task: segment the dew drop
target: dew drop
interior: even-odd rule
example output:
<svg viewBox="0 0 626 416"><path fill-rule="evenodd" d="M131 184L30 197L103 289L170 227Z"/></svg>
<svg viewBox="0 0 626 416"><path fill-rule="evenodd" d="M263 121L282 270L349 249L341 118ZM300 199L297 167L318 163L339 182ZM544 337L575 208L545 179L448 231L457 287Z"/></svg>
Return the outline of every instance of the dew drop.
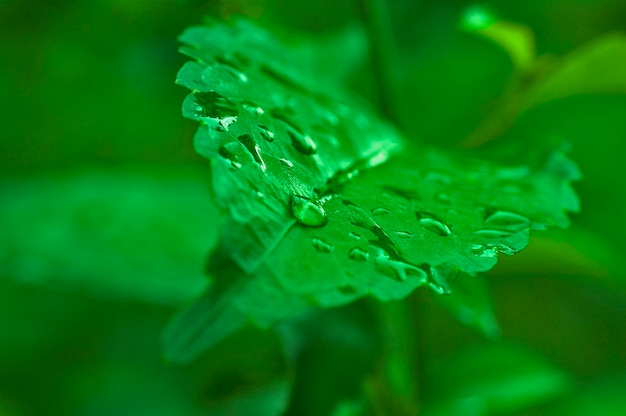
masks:
<svg viewBox="0 0 626 416"><path fill-rule="evenodd" d="M513 233L508 231L501 230L487 229L480 229L475 232L475 234L484 237L492 239L496 239L507 238L513 235Z"/></svg>
<svg viewBox="0 0 626 416"><path fill-rule="evenodd" d="M269 142L274 142L275 138L274 132L273 132L267 127L263 125L258 125L259 130L262 137Z"/></svg>
<svg viewBox="0 0 626 416"><path fill-rule="evenodd" d="M495 257L499 253L511 256L519 251L507 245L499 243L501 244L474 244L471 249L472 253L478 256L482 257L491 258Z"/></svg>
<svg viewBox="0 0 626 416"><path fill-rule="evenodd" d="M291 139L291 142L294 148L300 153L307 156L314 155L317 151L317 145L311 137L307 135L288 130L288 133Z"/></svg>
<svg viewBox="0 0 626 416"><path fill-rule="evenodd" d="M332 252L333 250L334 252L334 246L328 243L321 239L317 238L313 238L312 243L314 247L318 252L327 254Z"/></svg>
<svg viewBox="0 0 626 416"><path fill-rule="evenodd" d="M426 283L428 278L427 273L423 270L410 264L401 261L391 260L388 254L380 249L375 259L375 264L376 270L382 274L386 275L400 281L406 281L409 276L417 277L422 283Z"/></svg>
<svg viewBox="0 0 626 416"><path fill-rule="evenodd" d="M224 146L221 146L218 150L218 154L223 158L229 162L230 162L232 168L236 169L236 170L241 168L242 164L238 162L237 157L236 155Z"/></svg>
<svg viewBox="0 0 626 416"><path fill-rule="evenodd" d="M350 259L359 262L366 262L369 258L369 253L366 251L358 247L352 247L348 253L349 260Z"/></svg>
<svg viewBox="0 0 626 416"><path fill-rule="evenodd" d="M219 124L221 128L225 131L228 131L231 124L236 123L238 119L237 116L230 116L219 119Z"/></svg>
<svg viewBox="0 0 626 416"><path fill-rule="evenodd" d="M488 224L497 227L501 227L518 230L525 228L530 224L530 220L522 215L511 212L505 211L497 211L487 217L485 221Z"/></svg>
<svg viewBox="0 0 626 416"><path fill-rule="evenodd" d="M448 174L441 171L434 170L427 173L425 179L429 181L435 182L441 185L450 185L452 182L452 177Z"/></svg>
<svg viewBox="0 0 626 416"><path fill-rule="evenodd" d="M355 240L360 240L361 236L358 234L354 232L349 232L349 237Z"/></svg>
<svg viewBox="0 0 626 416"><path fill-rule="evenodd" d="M421 225L427 230L437 235L442 237L446 237L451 234L451 230L446 224L439 220L434 218L429 214L421 213L417 212L416 215Z"/></svg>
<svg viewBox="0 0 626 416"><path fill-rule="evenodd" d="M441 192L443 193L439 193L434 196L435 201L441 204L450 205L451 203L451 198L449 194L445 193Z"/></svg>
<svg viewBox="0 0 626 416"><path fill-rule="evenodd" d="M322 206L306 198L293 195L291 201L291 211L296 220L303 225L311 227L323 227L327 222L327 217L325 211Z"/></svg>
<svg viewBox="0 0 626 416"><path fill-rule="evenodd" d="M255 113L259 115L260 115L264 114L264 110L260 107L251 102L246 101L241 104L244 109L251 113Z"/></svg>
<svg viewBox="0 0 626 416"><path fill-rule="evenodd" d="M372 211L372 215L376 217L380 217L382 215L386 215L390 213L392 211L390 211L386 208L374 208Z"/></svg>
<svg viewBox="0 0 626 416"><path fill-rule="evenodd" d="M293 168L294 165L292 161L289 160L284 158L280 158L279 161L285 166L289 169Z"/></svg>
<svg viewBox="0 0 626 416"><path fill-rule="evenodd" d="M405 239L409 239L413 237L414 236L412 233L404 231L397 231L399 232L395 232L395 235L400 238Z"/></svg>
<svg viewBox="0 0 626 416"><path fill-rule="evenodd" d="M491 258L495 257L497 253L493 247L488 245L478 244L474 244L471 248L471 252L475 255L481 257L487 258Z"/></svg>

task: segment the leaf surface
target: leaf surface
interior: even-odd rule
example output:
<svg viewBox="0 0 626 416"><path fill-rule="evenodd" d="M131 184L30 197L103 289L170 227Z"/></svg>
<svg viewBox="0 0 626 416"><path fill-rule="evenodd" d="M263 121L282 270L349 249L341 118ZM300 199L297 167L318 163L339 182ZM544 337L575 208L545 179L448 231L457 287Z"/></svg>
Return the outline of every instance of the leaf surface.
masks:
<svg viewBox="0 0 626 416"><path fill-rule="evenodd" d="M185 115L202 123L195 140L200 154L212 160L215 200L228 214L222 237L221 253L235 261L244 272L235 292L228 292L232 303L260 326L268 326L313 305L329 307L345 304L369 294L383 301L402 299L419 286L427 286L441 294L449 292L458 274L471 275L494 267L499 253L512 254L527 246L530 231L551 225L568 226L566 211L578 210L578 199L568 183L580 176L576 167L558 147L547 151L542 147L503 164L494 162L513 149L484 152L481 158L408 143L367 108L338 89L320 91L311 89L307 70L299 77L296 64L288 61L289 51L249 24L228 26L211 23L209 27L191 29L183 35L183 52L199 60L183 66L177 81L192 90L182 107ZM213 335L202 332L202 314L190 314L168 330L168 339L176 340L186 324L200 329L185 333L186 342L175 349L180 354L185 344L199 351ZM269 46L245 54L255 33ZM220 268L211 269L221 279L229 279ZM222 331L211 339L213 344L226 332ZM232 331L242 323L233 321Z"/></svg>

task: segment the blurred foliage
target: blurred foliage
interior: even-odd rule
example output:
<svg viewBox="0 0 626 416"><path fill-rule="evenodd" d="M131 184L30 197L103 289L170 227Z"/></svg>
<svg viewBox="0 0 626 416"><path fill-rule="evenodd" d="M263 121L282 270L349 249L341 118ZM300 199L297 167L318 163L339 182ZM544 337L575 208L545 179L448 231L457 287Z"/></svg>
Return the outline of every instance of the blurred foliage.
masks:
<svg viewBox="0 0 626 416"><path fill-rule="evenodd" d="M191 367L164 365L158 343L160 331L176 306L187 303L205 284L200 275L220 220L209 196L207 167L194 152L191 140L196 126L179 115L184 91L173 84L176 72L186 59L177 53L177 35L204 15L226 18L244 13L287 39L313 34L332 45L335 33L355 49L345 61L361 59L362 65L337 67L355 92L376 103L378 99L373 66L357 50L364 43L357 1L179 0L168 2L55 0L44 3L0 1L0 109L3 119L0 154L0 415L261 414L299 413L308 403L307 414L362 415L400 414L418 403L426 411L440 409L448 414L622 415L625 408L626 341L623 237L626 233L623 152L626 133L624 82L624 39L626 3L614 0L493 1L479 7L469 1L389 1L398 65L395 105L398 124L406 134L442 146L496 146L498 142L566 139L585 177L576 185L583 211L573 219L573 230L536 235L528 250L505 260L486 277L504 342L490 341L457 323L444 306L418 293L399 312L359 303L323 317L303 316L278 334L250 329L227 339ZM464 24L475 11L492 14L477 27ZM339 377L342 389L327 384ZM389 387L410 385L407 392ZM333 65L332 53L323 65Z"/></svg>

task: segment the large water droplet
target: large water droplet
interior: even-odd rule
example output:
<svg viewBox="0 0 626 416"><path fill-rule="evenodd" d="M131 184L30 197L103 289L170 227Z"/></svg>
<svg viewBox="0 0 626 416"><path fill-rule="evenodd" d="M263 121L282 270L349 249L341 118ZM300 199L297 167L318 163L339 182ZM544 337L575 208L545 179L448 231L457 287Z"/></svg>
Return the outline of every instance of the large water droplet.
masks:
<svg viewBox="0 0 626 416"><path fill-rule="evenodd" d="M369 258L369 253L366 251L358 247L354 247L350 249L348 253L348 257L352 260L359 262L366 262Z"/></svg>
<svg viewBox="0 0 626 416"><path fill-rule="evenodd" d="M301 133L288 130L288 133L291 139L291 142L294 148L300 153L307 156L314 155L317 151L317 145L313 139L309 136Z"/></svg>
<svg viewBox="0 0 626 416"><path fill-rule="evenodd" d="M500 211L496 211L487 217L485 221L489 225L497 227L502 227L508 229L512 229L518 231L525 228L530 224L530 220L526 217L512 212L504 211L498 210Z"/></svg>
<svg viewBox="0 0 626 416"><path fill-rule="evenodd" d="M379 208L375 208L371 210L373 216L379 216L386 215L390 213L390 210L380 207Z"/></svg>
<svg viewBox="0 0 626 416"><path fill-rule="evenodd" d="M423 270L410 264L401 261L391 260L388 254L384 251L379 249L376 257L375 258L375 264L376 270L380 273L401 281L406 281L409 276L413 276L416 277L424 283L426 283L428 279L427 273Z"/></svg>
<svg viewBox="0 0 626 416"><path fill-rule="evenodd" d="M314 247L318 252L327 254L330 253L334 250L334 246L328 243L321 239L317 238L312 238L312 243Z"/></svg>
<svg viewBox="0 0 626 416"><path fill-rule="evenodd" d="M304 197L294 195L291 200L291 211L296 220L303 225L311 227L319 227L324 226L327 222L327 217L325 211L322 206Z"/></svg>
<svg viewBox="0 0 626 416"><path fill-rule="evenodd" d="M417 212L416 216L421 225L427 230L439 236L446 237L450 235L451 231L449 227L442 221L436 218L431 214Z"/></svg>

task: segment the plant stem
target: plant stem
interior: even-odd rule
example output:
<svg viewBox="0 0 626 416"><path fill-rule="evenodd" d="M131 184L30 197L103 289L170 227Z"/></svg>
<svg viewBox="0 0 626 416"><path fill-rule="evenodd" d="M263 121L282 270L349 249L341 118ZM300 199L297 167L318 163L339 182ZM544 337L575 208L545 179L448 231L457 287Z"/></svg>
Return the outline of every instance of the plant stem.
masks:
<svg viewBox="0 0 626 416"><path fill-rule="evenodd" d="M412 314L412 303L409 298L401 301L388 302L380 305L382 332L385 342L385 350L382 365L378 375L379 385L377 395L379 408L377 413L392 416L415 416L418 411L417 359Z"/></svg>
<svg viewBox="0 0 626 416"><path fill-rule="evenodd" d="M391 121L396 122L394 107L396 96L396 85L397 73L399 66L397 60L396 45L394 37L389 9L386 0L358 0L359 8L369 36L370 41L372 58L380 105L383 114Z"/></svg>

